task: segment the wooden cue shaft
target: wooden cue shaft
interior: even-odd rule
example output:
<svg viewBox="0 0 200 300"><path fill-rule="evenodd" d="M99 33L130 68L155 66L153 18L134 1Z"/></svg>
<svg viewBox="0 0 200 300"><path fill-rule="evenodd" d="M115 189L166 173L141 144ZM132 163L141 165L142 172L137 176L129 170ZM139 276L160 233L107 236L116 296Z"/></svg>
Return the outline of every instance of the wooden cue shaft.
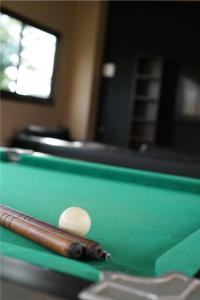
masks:
<svg viewBox="0 0 200 300"><path fill-rule="evenodd" d="M72 241L81 243L85 248L84 251L84 256L89 257L97 257L101 254L102 250L102 246L94 241L77 236L69 232L67 232L50 224L47 223L36 218L34 218L28 215L9 207L4 205L0 205L0 210L6 213L12 214L14 216L21 219L33 224L48 231L54 232L56 234L63 237L63 236L67 238L72 240Z"/></svg>
<svg viewBox="0 0 200 300"><path fill-rule="evenodd" d="M80 258L83 252L83 248L82 244L73 241L57 235L53 232L48 231L43 228L39 227L13 215L0 210L0 225L20 235L24 236L24 237L33 241L63 256L74 258Z"/></svg>

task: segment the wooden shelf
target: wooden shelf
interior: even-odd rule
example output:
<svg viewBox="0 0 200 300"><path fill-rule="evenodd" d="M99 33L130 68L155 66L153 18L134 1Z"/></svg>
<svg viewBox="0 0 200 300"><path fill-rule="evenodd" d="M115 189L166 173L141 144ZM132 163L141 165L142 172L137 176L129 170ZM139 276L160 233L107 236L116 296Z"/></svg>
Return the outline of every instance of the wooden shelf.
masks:
<svg viewBox="0 0 200 300"><path fill-rule="evenodd" d="M149 96L138 95L134 95L135 100L137 101L141 101L142 103L142 101L157 102L158 100L159 99L148 97Z"/></svg>
<svg viewBox="0 0 200 300"><path fill-rule="evenodd" d="M154 75L144 74L138 74L137 76L136 74L136 79L141 80L158 80L159 82L160 78L160 77Z"/></svg>
<svg viewBox="0 0 200 300"><path fill-rule="evenodd" d="M152 124L156 123L156 120L150 119L148 119L140 117L133 116L133 122L144 123L152 123Z"/></svg>
<svg viewBox="0 0 200 300"><path fill-rule="evenodd" d="M149 143L153 143L153 140L149 138L145 137L137 136L131 136L130 139L130 141L134 142L147 143L145 142Z"/></svg>

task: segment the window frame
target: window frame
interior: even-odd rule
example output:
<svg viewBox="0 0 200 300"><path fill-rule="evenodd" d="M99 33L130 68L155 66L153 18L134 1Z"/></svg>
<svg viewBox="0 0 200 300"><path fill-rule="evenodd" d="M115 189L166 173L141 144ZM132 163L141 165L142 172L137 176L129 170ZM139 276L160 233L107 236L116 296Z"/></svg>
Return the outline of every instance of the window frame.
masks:
<svg viewBox="0 0 200 300"><path fill-rule="evenodd" d="M14 18L20 21L24 25L29 25L50 34L54 35L57 39L56 44L54 58L53 68L51 84L51 90L50 94L48 98L44 98L36 96L29 95L25 95L17 94L16 92L12 92L4 90L1 90L1 100L16 101L24 102L32 104L54 105L55 95L55 77L57 71L58 61L58 55L61 36L61 34L57 31L47 26L32 20L4 7L1 7L1 12L2 14L6 14L10 17Z"/></svg>

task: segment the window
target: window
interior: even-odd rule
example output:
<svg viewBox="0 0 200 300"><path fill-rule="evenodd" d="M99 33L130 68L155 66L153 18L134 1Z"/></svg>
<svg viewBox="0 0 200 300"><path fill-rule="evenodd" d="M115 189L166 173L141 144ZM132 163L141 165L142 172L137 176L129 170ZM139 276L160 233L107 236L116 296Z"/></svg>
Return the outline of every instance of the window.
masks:
<svg viewBox="0 0 200 300"><path fill-rule="evenodd" d="M200 120L200 70L192 69L194 70L185 70L180 74L178 84L177 96L178 114L180 116L185 118L183 119L194 120Z"/></svg>
<svg viewBox="0 0 200 300"><path fill-rule="evenodd" d="M17 18L13 15L3 10L0 14L0 56L0 86L2 93L2 97L22 98L26 100L30 100L46 102L52 98L52 88L55 56L58 38L57 34L51 32L32 23L28 22L21 18Z"/></svg>

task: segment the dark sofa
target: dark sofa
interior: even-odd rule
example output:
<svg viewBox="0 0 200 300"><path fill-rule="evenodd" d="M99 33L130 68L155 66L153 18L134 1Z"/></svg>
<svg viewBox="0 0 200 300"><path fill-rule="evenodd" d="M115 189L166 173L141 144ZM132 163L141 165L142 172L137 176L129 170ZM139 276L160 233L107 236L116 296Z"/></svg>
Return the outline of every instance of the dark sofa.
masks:
<svg viewBox="0 0 200 300"><path fill-rule="evenodd" d="M16 148L31 149L35 151L58 156L67 158L76 159L92 162L107 164L116 166L125 167L171 174L200 178L200 159L197 157L192 157L188 155L168 149L150 146L141 148L141 151L135 151L93 142L69 141L62 139L58 139L47 136L46 137L42 136L30 135L25 132L17 134L13 137L10 143L10 146Z"/></svg>

